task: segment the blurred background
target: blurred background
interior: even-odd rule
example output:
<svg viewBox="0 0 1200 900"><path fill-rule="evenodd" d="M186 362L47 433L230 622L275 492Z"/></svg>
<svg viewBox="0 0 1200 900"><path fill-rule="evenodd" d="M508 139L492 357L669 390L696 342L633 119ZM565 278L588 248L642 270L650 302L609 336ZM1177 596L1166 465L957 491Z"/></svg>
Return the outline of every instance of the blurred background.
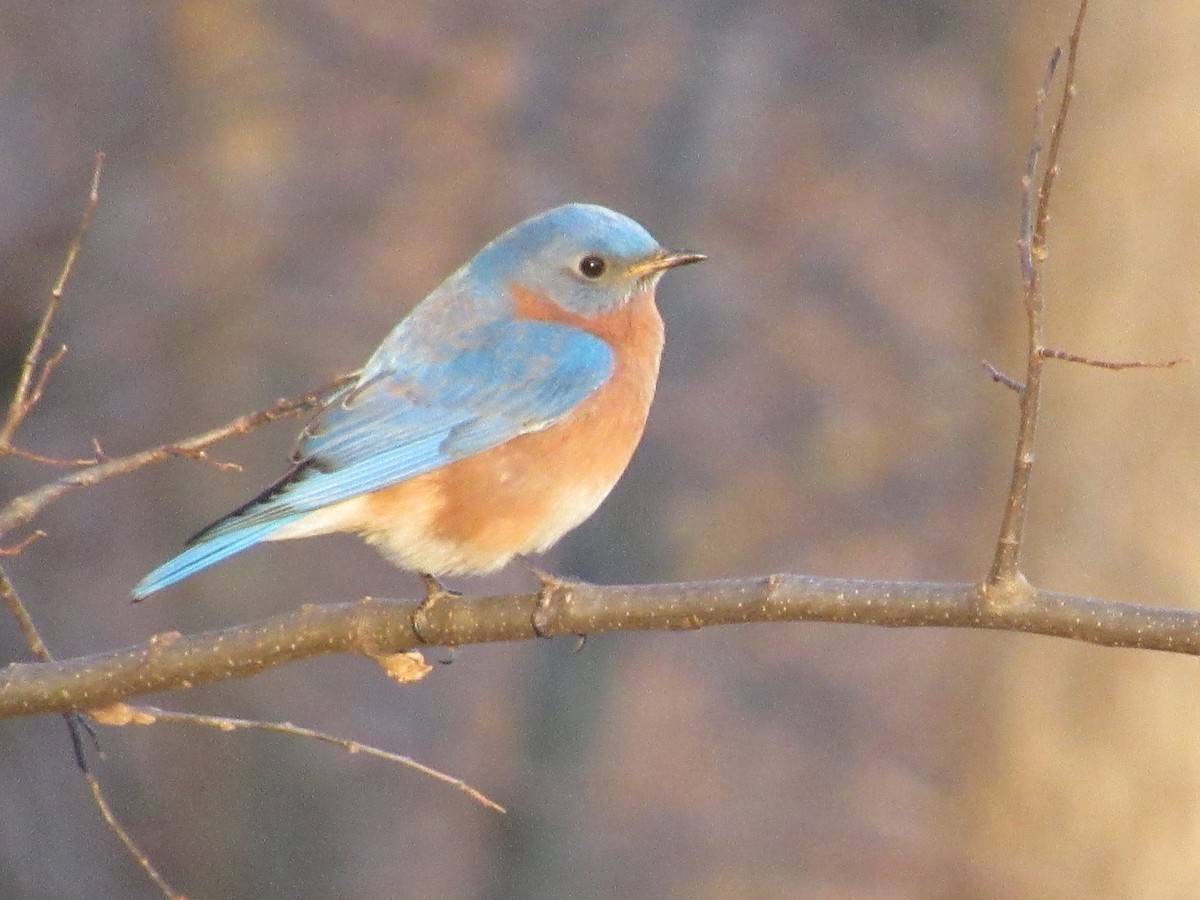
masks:
<svg viewBox="0 0 1200 900"><path fill-rule="evenodd" d="M87 455L93 436L113 455L200 431L356 368L406 310L499 230L568 199L603 203L634 216L666 244L705 250L711 261L667 277L659 294L669 333L662 381L645 440L629 472L600 512L544 561L555 572L599 582L693 579L784 571L864 578L974 580L986 571L1006 482L1016 403L981 372L982 358L1019 372L1022 327L1015 262L1017 204L1034 94L1052 46L1070 33L1071 3L844 0L328 2L0 2L0 371L7 393L79 216L96 149L107 151L101 203L52 339L71 349L23 434L25 447L53 456ZM1194 660L1019 635L798 624L596 637L577 655L570 640L467 648L417 686L397 687L363 659L326 659L155 700L178 709L296 721L403 752L465 779L510 808L500 817L427 777L306 741L170 727L104 731L100 773L121 818L176 887L197 898L903 898L1182 897L1200 894L1200 682ZM1200 5L1173 0L1152 6L1097 4L1086 29L1075 110L1063 153L1048 268L1051 342L1117 359L1199 353ZM194 531L280 474L298 424L291 421L216 448L241 474L181 460L68 497L36 522L50 535L7 565L55 653L68 657L136 643L158 631L215 629L315 602L417 594L419 583L349 537L261 547L134 608L127 590ZM1058 365L1050 370L1026 570L1045 587L1169 605L1192 603L1200 586L1200 442L1196 372L1113 374ZM157 897L99 819L76 772L61 719L0 721L0 897ZM24 460L0 467L4 499L59 474ZM520 567L495 578L454 584L473 593L533 587ZM0 620L0 661L27 658L15 625Z"/></svg>

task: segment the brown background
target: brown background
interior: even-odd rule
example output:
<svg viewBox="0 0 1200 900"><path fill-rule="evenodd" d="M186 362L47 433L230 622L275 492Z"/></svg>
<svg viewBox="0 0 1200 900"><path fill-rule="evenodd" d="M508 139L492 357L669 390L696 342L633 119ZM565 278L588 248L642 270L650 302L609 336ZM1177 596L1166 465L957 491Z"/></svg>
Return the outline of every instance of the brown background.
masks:
<svg viewBox="0 0 1200 900"><path fill-rule="evenodd" d="M660 580L788 571L859 577L970 580L985 571L1005 483L1014 401L981 374L983 356L1017 368L1016 197L1034 91L1050 47L1070 30L1070 5L942 0L587 2L0 3L0 370L10 382L76 221L95 148L108 152L102 203L55 335L72 350L23 436L32 450L79 456L94 435L114 454L197 431L356 367L405 310L495 233L541 208L578 198L633 214L665 243L706 250L712 261L669 277L660 293L670 336L661 387L644 446L611 500L546 561L555 571L598 581ZM162 699L176 708L293 720L405 752L468 780L511 808L502 818L419 775L303 741L167 727L103 733L103 775L120 815L176 885L197 897L830 897L1185 897L1200 893L1200 679L1194 661L1010 635L790 625L596 638L577 656L568 642L469 648L419 686L396 688L362 660L330 659ZM1146 8L1097 5L1088 29L1052 231L1051 340L1084 352L1120 356L1196 355L1200 165L1200 6L1179 0ZM215 628L312 602L415 593L419 584L349 538L259 548L135 609L126 591L190 533L278 475L296 427L289 423L221 447L244 475L182 461L70 497L38 522L51 533L9 567L56 654L73 655L134 643L159 630ZM1050 372L1027 569L1047 587L1163 603L1188 604L1200 583L1196 373L1116 375L1058 367ZM90 806L58 719L0 722L0 897L154 897ZM48 476L34 464L9 460L0 472L6 497ZM515 571L458 586L477 591L531 586ZM24 658L16 627L0 625L0 659Z"/></svg>

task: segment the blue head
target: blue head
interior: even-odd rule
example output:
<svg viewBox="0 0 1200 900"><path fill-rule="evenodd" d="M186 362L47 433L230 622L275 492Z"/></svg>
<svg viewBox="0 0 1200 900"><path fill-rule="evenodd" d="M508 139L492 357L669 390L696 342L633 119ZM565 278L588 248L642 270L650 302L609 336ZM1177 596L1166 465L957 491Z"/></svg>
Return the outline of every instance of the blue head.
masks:
<svg viewBox="0 0 1200 900"><path fill-rule="evenodd" d="M665 269L703 260L703 254L665 250L639 223L602 206L575 203L554 208L518 224L482 249L470 263L465 274L478 285L502 291L511 286L518 286L544 296L570 312L591 317L617 308L642 291L652 290Z"/></svg>

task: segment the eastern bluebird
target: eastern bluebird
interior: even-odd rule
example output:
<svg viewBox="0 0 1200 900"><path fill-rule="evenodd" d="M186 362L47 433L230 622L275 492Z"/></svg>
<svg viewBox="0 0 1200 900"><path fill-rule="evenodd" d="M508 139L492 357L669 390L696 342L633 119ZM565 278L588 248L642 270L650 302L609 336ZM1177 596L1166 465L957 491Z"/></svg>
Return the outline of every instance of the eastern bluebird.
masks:
<svg viewBox="0 0 1200 900"><path fill-rule="evenodd" d="M663 324L655 304L655 287L665 270L705 259L700 253L665 250L640 224L601 206L570 203L530 218L496 238L423 300L392 331L349 385L333 396L301 432L289 472L256 497L191 537L186 550L145 577L132 591L139 600L257 543L339 532L359 533L400 567L420 572L431 592L438 576L491 573L519 554L544 551L595 511L625 470L640 439L655 389L663 343Z"/></svg>

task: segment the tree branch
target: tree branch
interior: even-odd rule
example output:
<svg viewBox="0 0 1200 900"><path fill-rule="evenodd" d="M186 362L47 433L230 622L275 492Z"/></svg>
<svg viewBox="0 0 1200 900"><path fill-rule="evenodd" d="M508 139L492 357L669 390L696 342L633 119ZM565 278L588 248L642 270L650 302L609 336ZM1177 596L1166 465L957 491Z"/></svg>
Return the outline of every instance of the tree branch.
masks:
<svg viewBox="0 0 1200 900"><path fill-rule="evenodd" d="M264 424L303 413L314 408L326 397L349 382L355 375L344 375L325 386L294 399L281 399L269 408L239 417L226 424L197 435L121 457L108 459L71 473L14 499L0 508L0 536L21 525L28 523L45 507L73 490L93 486L114 477L132 473L148 466L181 456L196 459L205 459L202 451L214 444L233 436L244 434Z"/></svg>
<svg viewBox="0 0 1200 900"><path fill-rule="evenodd" d="M12 439L27 415L39 402L49 377L66 353L66 346L61 347L43 362L43 356L50 329L59 308L67 284L97 206L99 197L99 186L105 155L97 151L88 195L76 234L71 243L64 263L25 357L5 420L0 425L0 457L13 452Z"/></svg>
<svg viewBox="0 0 1200 900"><path fill-rule="evenodd" d="M1026 376L1019 392L1019 421L1009 489L992 564L984 582L986 590L1011 590L1024 580L1019 565L1024 536L1040 406L1041 378L1044 366L1044 302L1041 273L1046 251L1050 196L1058 171L1057 161L1071 100L1075 92L1074 79L1078 50L1088 0L1081 0L1073 30L1069 40L1064 85L1055 122L1051 129L1050 145L1040 183L1035 191L1041 146L1038 135L1042 125L1045 101L1061 55L1061 48L1055 48L1035 104L1033 138L1027 160L1027 170L1023 179L1021 234L1018 244L1024 291L1024 307L1026 315ZM1018 381L998 379L994 373L992 378L1015 389Z"/></svg>
<svg viewBox="0 0 1200 900"><path fill-rule="evenodd" d="M108 802L98 778L91 770L87 760L82 732L86 731L94 737L90 724L85 717L73 711L64 711L63 716L67 725L76 761L93 801L106 825L117 837L128 854L169 900L182 900L182 896L167 882L147 855L134 840L116 816ZM18 622L31 652L45 665L52 665L54 660L5 571L0 566L0 595Z"/></svg>
<svg viewBox="0 0 1200 900"><path fill-rule="evenodd" d="M332 744L350 753L369 756L406 767L460 790L476 802L496 812L507 813L505 808L469 784L440 770L421 763L410 757L382 749L369 744L286 722L278 722L172 711L144 705L131 705L123 703L92 712L93 717L103 724L112 726L166 723L202 726L225 732L258 730Z"/></svg>
<svg viewBox="0 0 1200 900"><path fill-rule="evenodd" d="M775 575L750 579L634 586L564 585L554 590L538 617L541 630L549 636L649 630L691 630L711 625L788 621L816 621L902 627L986 628L1062 637L1100 645L1200 654L1200 613L1106 601L1041 590L1020 581L985 593L981 585L832 579L795 575ZM202 683L251 676L277 665L333 653L356 653L375 659L419 647L422 643L412 622L420 602L368 598L357 602L309 606L255 623L197 635L161 634L142 645L87 657L49 663L13 664L0 671L0 718L96 708L150 693L186 688ZM445 597L424 613L421 628L430 642L448 646L535 638L532 620L540 598L534 594L471 598Z"/></svg>
<svg viewBox="0 0 1200 900"><path fill-rule="evenodd" d="M1089 356L1057 348L1042 347L1040 353L1044 359L1060 361L1113 371L1123 371L1137 369L1167 369L1195 362L1190 357L1182 356L1164 360L1113 360Z"/></svg>
<svg viewBox="0 0 1200 900"><path fill-rule="evenodd" d="M160 891L167 900L187 900L186 896L175 889L159 871L156 865L134 840L122 823L118 820L106 798L97 777L88 770L84 768L83 775L94 803L108 828L115 834L127 853Z"/></svg>

